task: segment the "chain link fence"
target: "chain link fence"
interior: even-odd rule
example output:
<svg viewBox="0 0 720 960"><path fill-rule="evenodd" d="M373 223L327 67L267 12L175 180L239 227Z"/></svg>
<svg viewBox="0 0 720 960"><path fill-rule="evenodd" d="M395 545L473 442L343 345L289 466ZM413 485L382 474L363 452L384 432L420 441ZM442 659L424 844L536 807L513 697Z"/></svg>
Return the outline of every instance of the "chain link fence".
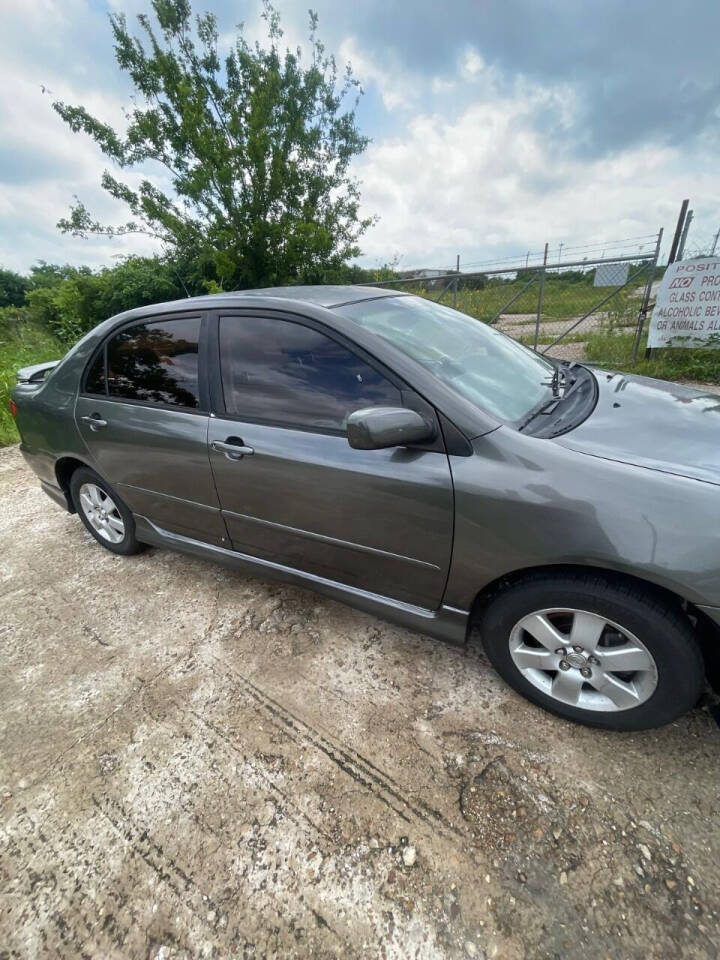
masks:
<svg viewBox="0 0 720 960"><path fill-rule="evenodd" d="M628 360L635 356L641 344L660 247L662 231L635 254L622 253L549 262L547 247L541 263L530 263L530 253L519 266L499 265L478 271L452 271L442 274L384 278L365 284L416 294L456 308L498 329L539 352L561 359L572 359L602 363L606 356L617 360L618 352L626 352Z"/></svg>

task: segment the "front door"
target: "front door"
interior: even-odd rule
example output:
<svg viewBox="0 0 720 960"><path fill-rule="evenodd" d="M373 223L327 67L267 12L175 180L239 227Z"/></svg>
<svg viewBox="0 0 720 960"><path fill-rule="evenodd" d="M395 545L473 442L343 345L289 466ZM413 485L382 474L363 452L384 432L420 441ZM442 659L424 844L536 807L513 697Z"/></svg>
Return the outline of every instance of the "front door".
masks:
<svg viewBox="0 0 720 960"><path fill-rule="evenodd" d="M439 607L444 590L452 546L453 492L448 460L444 451L399 448L365 451L351 449L345 435L345 421L352 410L374 405L402 406L400 387L387 372L313 322L245 315L229 311L218 314L219 350L224 407L211 417L209 435L210 456L223 515L234 550L427 608Z"/></svg>
<svg viewBox="0 0 720 960"><path fill-rule="evenodd" d="M76 422L96 471L116 489L133 513L143 516L165 530L220 545L228 545L207 452L208 409L207 386L201 373L203 317L196 314L152 319L123 326L104 343L89 366L76 406Z"/></svg>

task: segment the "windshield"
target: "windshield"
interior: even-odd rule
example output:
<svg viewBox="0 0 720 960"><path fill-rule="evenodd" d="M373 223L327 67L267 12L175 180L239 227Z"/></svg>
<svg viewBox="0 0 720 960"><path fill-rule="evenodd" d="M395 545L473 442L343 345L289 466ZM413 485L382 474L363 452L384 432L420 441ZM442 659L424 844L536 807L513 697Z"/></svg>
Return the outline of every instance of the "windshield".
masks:
<svg viewBox="0 0 720 960"><path fill-rule="evenodd" d="M432 372L436 377L482 409L505 421L519 422L552 393L547 383L555 371L554 366L530 350L486 324L460 312L416 296L396 296L356 302L336 308L338 312L379 335Z"/></svg>

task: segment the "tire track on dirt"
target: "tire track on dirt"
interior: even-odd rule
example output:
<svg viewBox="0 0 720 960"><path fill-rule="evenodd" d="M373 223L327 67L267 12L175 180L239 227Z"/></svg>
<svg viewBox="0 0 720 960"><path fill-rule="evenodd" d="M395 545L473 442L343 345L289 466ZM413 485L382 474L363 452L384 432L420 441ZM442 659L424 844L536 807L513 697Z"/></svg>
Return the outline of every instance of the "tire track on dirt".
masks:
<svg viewBox="0 0 720 960"><path fill-rule="evenodd" d="M446 837L466 843L468 838L465 832L457 827L441 812L421 798L411 798L405 790L394 778L352 747L336 741L290 710L240 672L217 657L213 657L216 663L226 669L230 681L240 685L244 691L259 707L276 727L289 734L295 742L309 744L322 753L345 774L369 791L405 822L410 823L415 819L441 833Z"/></svg>

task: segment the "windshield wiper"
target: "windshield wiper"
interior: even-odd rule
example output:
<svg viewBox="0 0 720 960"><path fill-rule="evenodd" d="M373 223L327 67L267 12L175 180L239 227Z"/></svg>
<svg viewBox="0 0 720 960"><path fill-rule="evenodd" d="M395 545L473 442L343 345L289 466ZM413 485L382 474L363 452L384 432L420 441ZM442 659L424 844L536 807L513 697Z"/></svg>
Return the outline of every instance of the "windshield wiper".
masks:
<svg viewBox="0 0 720 960"><path fill-rule="evenodd" d="M550 387L554 398L558 399L560 395L559 389L560 385L560 370L559 366L555 366L553 373L550 380L542 381L543 385Z"/></svg>
<svg viewBox="0 0 720 960"><path fill-rule="evenodd" d="M554 398L558 400L564 399L571 394L573 390L579 381L579 376L570 377L570 371L574 369L578 365L573 361L565 368L557 365L549 381L544 381L545 384L551 387ZM561 385L563 389L561 393Z"/></svg>
<svg viewBox="0 0 720 960"><path fill-rule="evenodd" d="M517 425L518 431L522 431L531 422L539 416L545 414L543 415L551 414L562 398L559 396L554 395L551 399L533 410L531 412L528 416Z"/></svg>
<svg viewBox="0 0 720 960"><path fill-rule="evenodd" d="M559 364L555 368L551 380L543 382L544 384L551 387L552 395L551 399L535 408L516 428L521 431L539 416L551 414L560 403L573 393L577 385L581 382L581 378L577 376L570 378L569 373L577 364L573 362L566 368L562 368ZM560 387L563 387L562 393Z"/></svg>

